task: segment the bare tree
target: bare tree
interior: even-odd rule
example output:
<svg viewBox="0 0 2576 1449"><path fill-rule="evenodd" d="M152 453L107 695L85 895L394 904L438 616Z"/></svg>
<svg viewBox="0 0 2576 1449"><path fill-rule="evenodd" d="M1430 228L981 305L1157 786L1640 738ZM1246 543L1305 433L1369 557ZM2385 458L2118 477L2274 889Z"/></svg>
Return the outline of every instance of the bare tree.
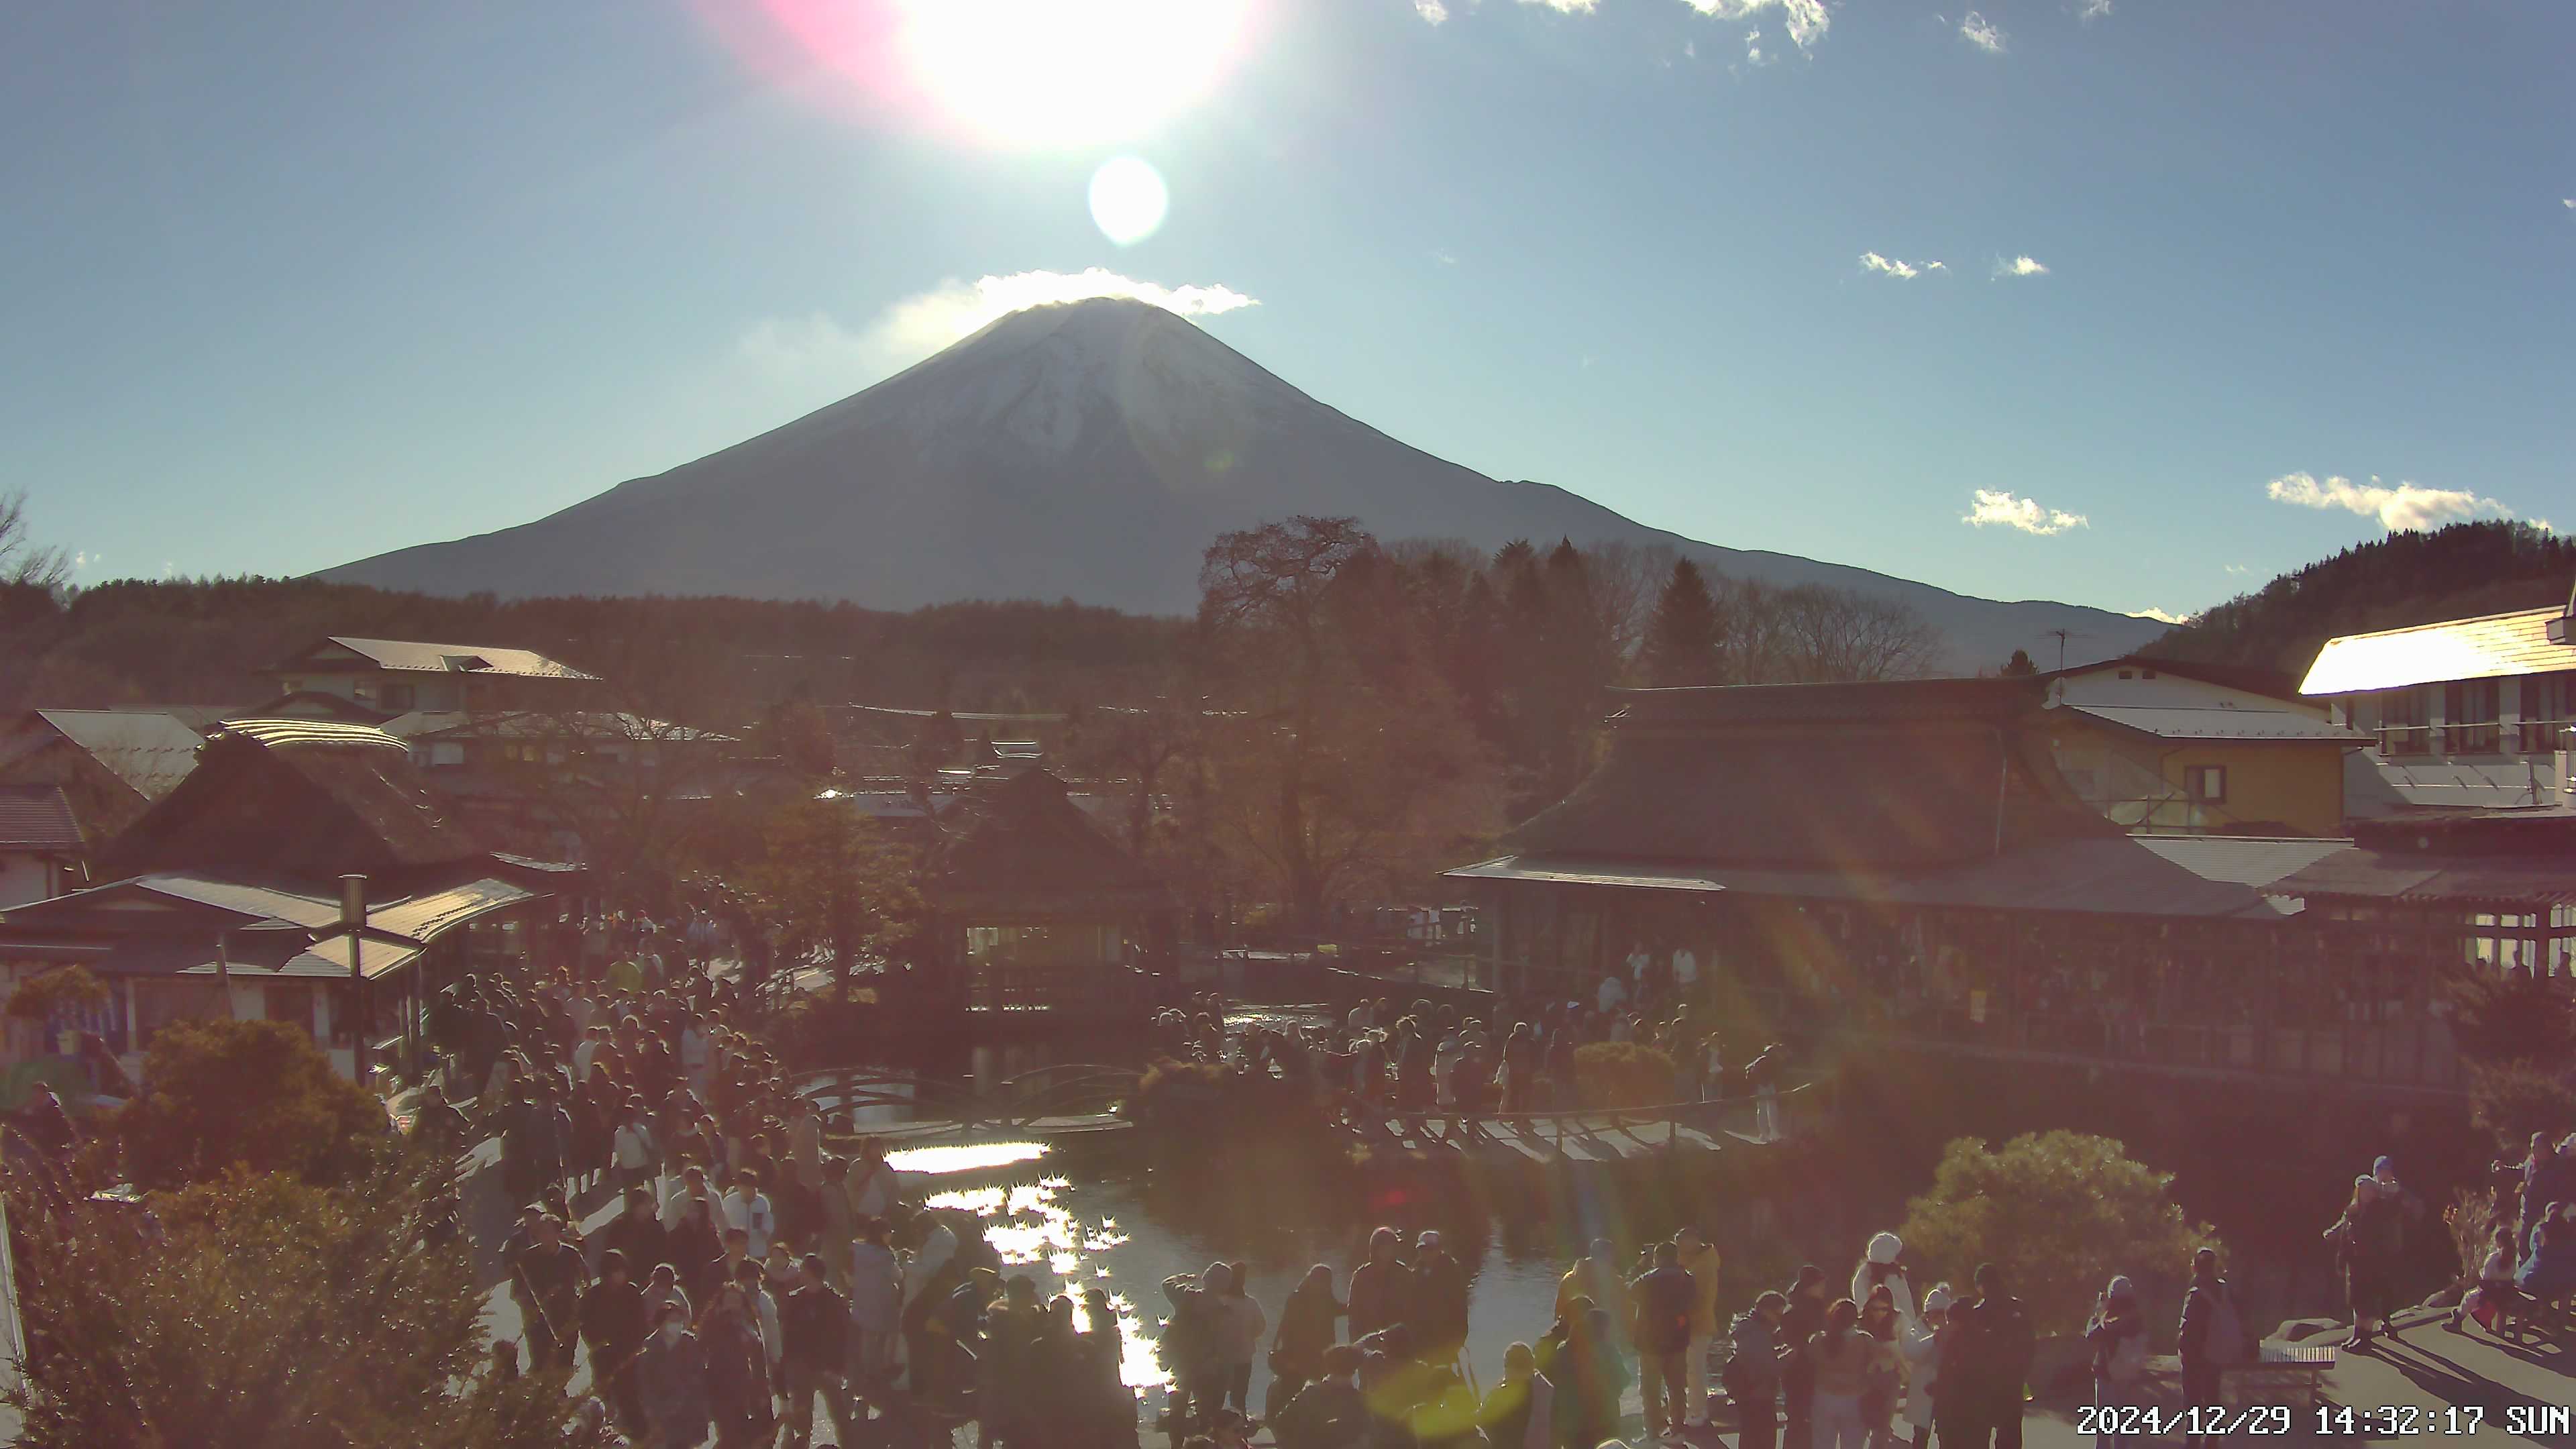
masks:
<svg viewBox="0 0 2576 1449"><path fill-rule="evenodd" d="M1852 682L1917 677L1929 671L1940 650L1939 632L1909 605L1816 584L1777 589L1753 581L1728 581L1721 596L1723 649L1728 677L1742 683Z"/></svg>
<svg viewBox="0 0 2576 1449"><path fill-rule="evenodd" d="M1679 554L1672 546L1663 543L1641 544L1625 541L1598 542L1584 549L1592 602L1600 617L1603 630L1621 661L1634 657L1663 587Z"/></svg>
<svg viewBox="0 0 2576 1449"><path fill-rule="evenodd" d="M34 544L26 515L26 492L22 489L0 495L0 585L40 589L50 594L58 592L70 584L72 572L71 556L61 548Z"/></svg>

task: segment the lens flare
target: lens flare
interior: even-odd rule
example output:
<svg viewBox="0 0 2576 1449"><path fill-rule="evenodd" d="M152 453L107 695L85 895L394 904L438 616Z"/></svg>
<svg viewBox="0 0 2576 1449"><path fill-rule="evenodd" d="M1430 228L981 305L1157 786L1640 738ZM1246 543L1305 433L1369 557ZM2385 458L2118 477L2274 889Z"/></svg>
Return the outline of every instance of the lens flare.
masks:
<svg viewBox="0 0 2576 1449"><path fill-rule="evenodd" d="M697 0L711 27L780 85L910 126L924 125L1013 149L1075 149L1136 140L1209 94L1248 47L1262 0L759 0L749 7Z"/></svg>
<svg viewBox="0 0 2576 1449"><path fill-rule="evenodd" d="M1107 162L1094 173L1088 188L1089 211L1096 225L1107 239L1123 248L1143 241L1159 229L1167 214L1169 201L1167 186L1153 166L1135 157L1120 157Z"/></svg>

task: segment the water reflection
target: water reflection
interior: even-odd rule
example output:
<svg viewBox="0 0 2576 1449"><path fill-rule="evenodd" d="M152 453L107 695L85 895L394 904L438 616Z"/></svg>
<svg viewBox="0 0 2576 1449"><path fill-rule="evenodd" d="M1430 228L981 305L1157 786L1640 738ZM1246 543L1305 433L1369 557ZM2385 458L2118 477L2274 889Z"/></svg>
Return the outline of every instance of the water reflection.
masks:
<svg viewBox="0 0 2576 1449"><path fill-rule="evenodd" d="M1042 1298L1062 1293L1075 1299L1075 1328L1088 1331L1091 1315L1079 1296L1085 1288L1118 1279L1108 1258L1132 1241L1106 1216L1086 1219L1071 1206L1071 1183L1060 1176L1015 1184L962 1187L928 1194L925 1206L970 1214L978 1220L985 1241L999 1259L1006 1276L1017 1271L1033 1278ZM1167 1388L1172 1377L1159 1360L1156 1340L1147 1337L1135 1304L1125 1291L1112 1286L1107 1295L1121 1333L1121 1379L1133 1389ZM1036 1149L1020 1156L1000 1158L1001 1164L1035 1159L1044 1149L1036 1144L1000 1144ZM979 1148L921 1149L973 1155ZM889 1154L889 1162L909 1154Z"/></svg>
<svg viewBox="0 0 2576 1449"><path fill-rule="evenodd" d="M1001 1142L914 1147L891 1150L886 1155L887 1164L899 1173L912 1173L936 1177L978 1171L988 1171L1035 1160L1047 1154L1047 1144L1036 1142Z"/></svg>

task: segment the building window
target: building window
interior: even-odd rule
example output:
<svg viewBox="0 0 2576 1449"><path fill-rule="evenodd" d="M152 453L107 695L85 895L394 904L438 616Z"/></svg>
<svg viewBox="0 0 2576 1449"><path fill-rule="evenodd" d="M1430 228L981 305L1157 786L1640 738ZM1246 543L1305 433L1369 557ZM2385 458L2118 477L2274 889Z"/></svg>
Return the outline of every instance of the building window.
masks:
<svg viewBox="0 0 2576 1449"><path fill-rule="evenodd" d="M430 745L428 763L433 768L461 767L465 762L464 744L457 742L434 742Z"/></svg>
<svg viewBox="0 0 2576 1449"><path fill-rule="evenodd" d="M2430 753L2430 732L2426 725L2427 714L2425 693L2422 689L2409 687L2385 692L2379 696L2380 748L2383 755L2415 755Z"/></svg>
<svg viewBox="0 0 2576 1449"><path fill-rule="evenodd" d="M2556 673L2528 676L2522 680L2519 737L2520 751L2533 754L2551 753L2565 746L2576 699L2576 671L2561 671Z"/></svg>
<svg viewBox="0 0 2576 1449"><path fill-rule="evenodd" d="M2225 802L2227 774L2225 766L2205 765L2186 767L2186 775L2188 790L2193 800L2208 803Z"/></svg>
<svg viewBox="0 0 2576 1449"><path fill-rule="evenodd" d="M2500 687L2497 679L2456 681L2445 686L2444 750L2451 754L2481 755L2498 753L2501 746L2498 727Z"/></svg>
<svg viewBox="0 0 2576 1449"><path fill-rule="evenodd" d="M388 683L382 689L384 707L390 710L407 711L414 708L415 687L407 683L397 684Z"/></svg>

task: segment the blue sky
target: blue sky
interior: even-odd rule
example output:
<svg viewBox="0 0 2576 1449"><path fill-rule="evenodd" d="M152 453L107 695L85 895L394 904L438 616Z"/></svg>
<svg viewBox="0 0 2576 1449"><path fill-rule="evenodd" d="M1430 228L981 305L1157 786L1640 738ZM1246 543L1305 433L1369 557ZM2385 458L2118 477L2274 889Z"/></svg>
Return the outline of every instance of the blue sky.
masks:
<svg viewBox="0 0 2576 1449"><path fill-rule="evenodd" d="M11 283L0 369L0 489L27 488L39 534L84 555L81 577L310 570L401 545L513 524L716 449L874 381L990 307L1091 268L1217 306L1200 323L1295 385L1407 441L1497 477L1546 479L1695 538L1855 563L1973 593L2183 612L2395 524L2507 512L2575 527L2576 5L1997 0L1979 5L1741 0L1054 0L1038 26L1018 0L472 0L420 7L35 0L0 15L0 263ZM1160 227L1125 246L1106 238L1086 201L1094 174L1120 156L1154 167L1170 196Z"/></svg>

